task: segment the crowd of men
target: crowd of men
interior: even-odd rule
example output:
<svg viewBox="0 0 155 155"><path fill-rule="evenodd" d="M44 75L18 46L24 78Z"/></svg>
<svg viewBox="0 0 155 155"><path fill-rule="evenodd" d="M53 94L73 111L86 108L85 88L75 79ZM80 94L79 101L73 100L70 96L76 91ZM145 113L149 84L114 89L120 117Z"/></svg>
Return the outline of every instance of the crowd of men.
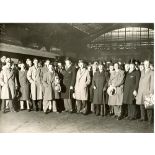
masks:
<svg viewBox="0 0 155 155"><path fill-rule="evenodd" d="M97 116L109 116L114 117L118 120L124 119L131 120L148 121L149 123L153 123L154 108L147 109L144 105L144 99L146 95L154 95L154 68L152 63L151 65L148 59L143 62L132 60L124 63L120 62L101 62L95 61L90 63L80 60L76 63L74 63L67 57L64 62L54 62L48 59L43 64L35 58L33 60L27 59L24 61L20 61L16 64L9 58L2 56L0 64L0 99L2 113L12 112L16 112L27 109L28 112L33 111L37 112L42 111L46 114L53 112L59 113L64 112L81 114L85 115L93 113Z"/></svg>

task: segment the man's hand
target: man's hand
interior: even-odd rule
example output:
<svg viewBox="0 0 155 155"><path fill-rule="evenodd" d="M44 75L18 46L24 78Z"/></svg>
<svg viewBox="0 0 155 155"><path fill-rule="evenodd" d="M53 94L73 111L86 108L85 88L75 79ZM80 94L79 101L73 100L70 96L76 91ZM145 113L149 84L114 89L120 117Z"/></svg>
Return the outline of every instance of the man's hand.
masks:
<svg viewBox="0 0 155 155"><path fill-rule="evenodd" d="M137 94L137 91L135 90L134 89L133 94L136 98Z"/></svg>
<svg viewBox="0 0 155 155"><path fill-rule="evenodd" d="M70 89L73 89L73 86L70 86Z"/></svg>
<svg viewBox="0 0 155 155"><path fill-rule="evenodd" d="M95 85L93 88L96 89L97 89Z"/></svg>

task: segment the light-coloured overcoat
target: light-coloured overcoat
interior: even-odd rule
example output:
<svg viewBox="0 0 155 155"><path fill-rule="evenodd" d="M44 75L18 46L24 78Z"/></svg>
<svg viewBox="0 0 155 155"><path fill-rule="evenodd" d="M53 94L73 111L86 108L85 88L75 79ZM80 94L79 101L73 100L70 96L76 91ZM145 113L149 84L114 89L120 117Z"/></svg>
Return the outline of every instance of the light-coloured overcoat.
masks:
<svg viewBox="0 0 155 155"><path fill-rule="evenodd" d="M43 76L41 68L37 67L39 68L35 68L35 66L31 66L33 67L30 67L27 73L27 77L31 85L31 96L32 100L42 100L43 98L43 93L42 89L43 91L42 82Z"/></svg>
<svg viewBox="0 0 155 155"><path fill-rule="evenodd" d="M10 99L10 100L14 99L16 94L17 80L15 73L12 69L5 68L1 71L0 76L0 85L2 86L1 89L1 99Z"/></svg>
<svg viewBox="0 0 155 155"><path fill-rule="evenodd" d="M144 70L141 72L141 75L139 83L138 93L136 99L136 104L139 105L144 104L144 96L152 93L153 95L154 91L154 70L153 72L150 68L146 73Z"/></svg>
<svg viewBox="0 0 155 155"><path fill-rule="evenodd" d="M48 72L45 73L43 77L44 92L44 96L43 99L46 100L53 100L55 98L54 93L54 87L55 73L54 72L52 73L48 71Z"/></svg>
<svg viewBox="0 0 155 155"><path fill-rule="evenodd" d="M113 84L112 85L115 87L116 87L116 94L112 96L109 96L109 99L108 104L111 105L122 105L123 101L123 88L124 76L124 72L121 70L117 71L119 72L113 71L115 72L111 73L109 81L109 85Z"/></svg>
<svg viewBox="0 0 155 155"><path fill-rule="evenodd" d="M80 68L77 72L76 78L75 89L75 99L78 100L88 100L88 85L89 85L91 81L89 72L88 70L84 68L81 72L81 70Z"/></svg>

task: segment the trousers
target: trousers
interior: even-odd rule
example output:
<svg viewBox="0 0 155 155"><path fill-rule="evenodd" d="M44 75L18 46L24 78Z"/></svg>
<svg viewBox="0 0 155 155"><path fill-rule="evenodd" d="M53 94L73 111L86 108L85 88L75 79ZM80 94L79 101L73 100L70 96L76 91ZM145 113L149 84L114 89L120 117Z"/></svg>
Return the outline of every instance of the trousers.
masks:
<svg viewBox="0 0 155 155"><path fill-rule="evenodd" d="M82 112L83 114L87 114L88 112L88 105L86 100L76 100L77 112L78 113Z"/></svg>
<svg viewBox="0 0 155 155"><path fill-rule="evenodd" d="M14 111L13 102L12 100L9 100L2 99L2 104L1 109L4 113L6 109L6 102L8 101L8 103L10 111Z"/></svg>
<svg viewBox="0 0 155 155"><path fill-rule="evenodd" d="M33 108L34 111L36 111L40 110L41 112L42 108L42 100L32 100Z"/></svg>
<svg viewBox="0 0 155 155"><path fill-rule="evenodd" d="M102 116L105 115L104 110L104 105L98 104L94 104L94 109L95 113L97 116L100 115Z"/></svg>
<svg viewBox="0 0 155 155"><path fill-rule="evenodd" d="M122 106L120 105L114 105L114 114L119 117L120 115L121 117L122 111Z"/></svg>
<svg viewBox="0 0 155 155"><path fill-rule="evenodd" d="M136 118L136 105L134 104L128 104L128 117L135 118Z"/></svg>
<svg viewBox="0 0 155 155"><path fill-rule="evenodd" d="M64 103L65 111L72 111L73 110L72 105L72 99L64 99Z"/></svg>
<svg viewBox="0 0 155 155"><path fill-rule="evenodd" d="M152 123L153 121L154 116L153 109L145 109L144 105L142 105L144 104L140 105L141 119L144 120L146 120L147 117L148 121Z"/></svg>

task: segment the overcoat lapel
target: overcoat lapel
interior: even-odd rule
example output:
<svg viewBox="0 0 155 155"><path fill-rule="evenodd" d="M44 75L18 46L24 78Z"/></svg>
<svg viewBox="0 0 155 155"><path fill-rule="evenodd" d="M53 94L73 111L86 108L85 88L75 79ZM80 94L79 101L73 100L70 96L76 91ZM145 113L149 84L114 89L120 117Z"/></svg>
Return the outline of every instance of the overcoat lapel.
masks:
<svg viewBox="0 0 155 155"><path fill-rule="evenodd" d="M52 73L48 72L48 80L51 84L52 82L53 80L54 82L55 73Z"/></svg>
<svg viewBox="0 0 155 155"><path fill-rule="evenodd" d="M11 69L12 70L7 69L6 71L7 79L9 80L13 75L13 70Z"/></svg>
<svg viewBox="0 0 155 155"><path fill-rule="evenodd" d="M79 80L80 80L86 71L86 69L85 69L81 72L79 69Z"/></svg>

